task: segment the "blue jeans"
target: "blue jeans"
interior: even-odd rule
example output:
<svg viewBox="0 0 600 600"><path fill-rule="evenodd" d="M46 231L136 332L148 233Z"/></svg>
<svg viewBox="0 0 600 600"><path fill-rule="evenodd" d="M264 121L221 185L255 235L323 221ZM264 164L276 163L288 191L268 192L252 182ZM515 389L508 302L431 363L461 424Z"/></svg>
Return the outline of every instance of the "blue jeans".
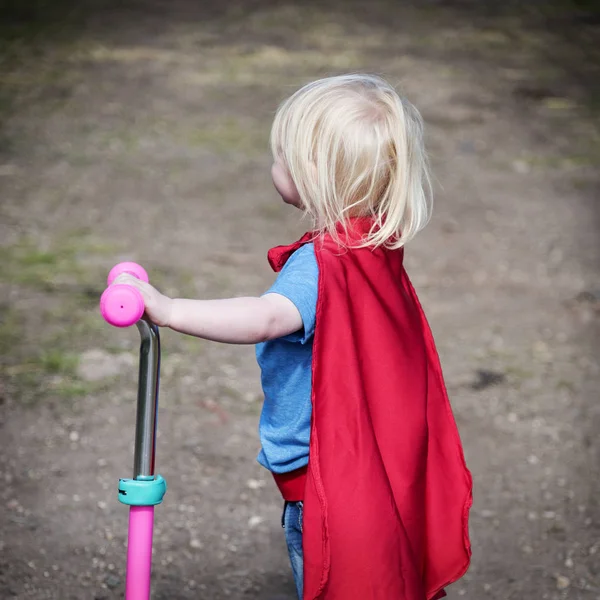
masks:
<svg viewBox="0 0 600 600"><path fill-rule="evenodd" d="M297 592L299 600L303 599L303 557L302 540L303 518L303 502L286 502L284 508L282 519L282 524L284 528L286 541Z"/></svg>

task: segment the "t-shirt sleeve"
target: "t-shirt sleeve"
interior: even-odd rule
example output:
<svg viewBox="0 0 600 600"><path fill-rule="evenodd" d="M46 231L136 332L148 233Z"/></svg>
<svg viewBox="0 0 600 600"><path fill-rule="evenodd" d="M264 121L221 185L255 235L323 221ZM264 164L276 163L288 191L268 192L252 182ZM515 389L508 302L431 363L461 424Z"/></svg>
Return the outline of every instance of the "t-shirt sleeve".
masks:
<svg viewBox="0 0 600 600"><path fill-rule="evenodd" d="M309 243L301 247L289 258L272 286L266 293L274 293L284 296L294 303L300 313L303 324L303 329L282 338L291 341L297 341L304 344L311 339L314 334L316 317L316 310L318 290L318 267L313 244Z"/></svg>

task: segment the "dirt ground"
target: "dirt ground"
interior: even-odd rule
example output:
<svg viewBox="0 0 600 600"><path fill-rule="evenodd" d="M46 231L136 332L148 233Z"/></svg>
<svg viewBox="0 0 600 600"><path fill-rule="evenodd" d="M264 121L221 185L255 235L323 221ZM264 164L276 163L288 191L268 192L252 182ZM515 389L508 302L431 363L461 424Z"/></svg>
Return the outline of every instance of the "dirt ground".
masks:
<svg viewBox="0 0 600 600"><path fill-rule="evenodd" d="M166 293L202 297L259 294L274 279L264 258L268 247L292 240L304 228L295 212L279 202L269 180L268 130L277 103L300 84L326 74L364 70L381 73L399 85L423 112L436 179L436 210L431 224L407 249L408 268L432 324L476 491L472 516L473 564L467 575L448 590L450 598L600 600L599 367L597 349L600 296L598 183L600 161L598 15L566 4L464 2L221 2L111 1L57 5L12 3L12 14L0 27L0 118L0 599L106 600L123 597L127 509L117 502L117 479L131 474L137 368L137 331L112 329L101 320L97 305L109 267L123 259L140 261ZM222 346L164 332L157 463L170 488L156 515L153 599L293 600L293 586L280 525L281 503L268 474L255 462L261 392L252 348Z"/></svg>

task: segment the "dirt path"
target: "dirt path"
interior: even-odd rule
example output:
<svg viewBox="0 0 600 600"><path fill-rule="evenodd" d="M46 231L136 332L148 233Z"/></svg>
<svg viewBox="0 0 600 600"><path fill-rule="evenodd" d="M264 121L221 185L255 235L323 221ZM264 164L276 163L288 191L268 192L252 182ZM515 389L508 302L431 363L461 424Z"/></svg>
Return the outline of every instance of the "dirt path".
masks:
<svg viewBox="0 0 600 600"><path fill-rule="evenodd" d="M540 27L540 16L494 12L484 3L360 4L327 2L302 6L263 2L211 7L184 0L165 3L141 0L124 9L99 1L55 27L6 26L0 104L4 125L0 139L0 482L0 598L108 600L123 597L126 509L117 502L117 477L130 475L138 334L110 329L98 317L97 302L108 267L123 258L144 262L156 283L172 293L209 297L260 293L273 278L264 260L266 249L303 231L294 213L279 204L269 180L268 129L277 102L303 81L332 72L370 70L397 81L425 115L438 187L435 220L408 250L408 267L431 320L477 490L471 523L475 557L469 574L451 589L451 597L506 599L600 599L600 555L598 359L593 347L597 338L600 295L597 194L600 131L586 108L586 81L598 63L582 55L590 41L577 45ZM171 488L157 515L154 599L293 599L293 588L279 523L281 504L268 476L254 461L261 397L252 349L212 345L165 332L158 463ZM569 12L565 27L586 42L598 33L593 21Z"/></svg>

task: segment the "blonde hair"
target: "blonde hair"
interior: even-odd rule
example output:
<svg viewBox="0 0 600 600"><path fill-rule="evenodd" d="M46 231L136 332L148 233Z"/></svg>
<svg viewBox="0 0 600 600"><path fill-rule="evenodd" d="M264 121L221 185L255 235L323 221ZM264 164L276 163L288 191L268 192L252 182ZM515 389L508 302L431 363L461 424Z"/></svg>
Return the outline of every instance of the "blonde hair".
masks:
<svg viewBox="0 0 600 600"><path fill-rule="evenodd" d="M350 217L373 217L373 227L360 246L400 248L427 224L431 214L432 198L428 162L424 147L422 119L417 109L384 80L377 76L357 74L329 77L307 84L282 103L276 114L271 133L271 147L274 159L287 169L298 190L305 213L312 218L317 232L328 233L338 239L337 224L346 228Z"/></svg>

